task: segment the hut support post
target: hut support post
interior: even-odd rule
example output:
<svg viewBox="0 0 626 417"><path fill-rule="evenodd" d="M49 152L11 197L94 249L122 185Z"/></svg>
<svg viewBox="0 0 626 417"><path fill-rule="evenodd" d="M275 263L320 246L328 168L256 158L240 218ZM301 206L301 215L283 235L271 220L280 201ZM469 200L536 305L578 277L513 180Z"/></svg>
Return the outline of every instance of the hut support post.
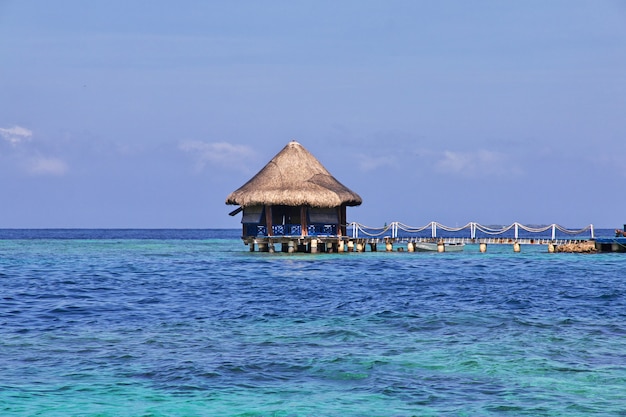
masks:
<svg viewBox="0 0 626 417"><path fill-rule="evenodd" d="M307 207L305 206L301 206L300 208L301 228L301 235L303 236L307 236L308 234L308 230L307 211Z"/></svg>
<svg viewBox="0 0 626 417"><path fill-rule="evenodd" d="M338 208L339 212L339 223L337 233L340 236L345 236L347 232L347 211L346 206L347 205L343 204Z"/></svg>
<svg viewBox="0 0 626 417"><path fill-rule="evenodd" d="M267 233L267 236L273 236L272 212L272 206L270 205L266 205L265 208L265 217Z"/></svg>

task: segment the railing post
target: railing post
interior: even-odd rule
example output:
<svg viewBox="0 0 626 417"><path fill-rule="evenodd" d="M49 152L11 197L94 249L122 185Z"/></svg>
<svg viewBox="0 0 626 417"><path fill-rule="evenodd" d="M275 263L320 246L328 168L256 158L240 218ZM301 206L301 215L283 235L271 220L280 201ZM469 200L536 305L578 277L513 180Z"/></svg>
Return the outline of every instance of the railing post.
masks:
<svg viewBox="0 0 626 417"><path fill-rule="evenodd" d="M556 224L553 224L552 227L552 239L554 242L556 235Z"/></svg>
<svg viewBox="0 0 626 417"><path fill-rule="evenodd" d="M595 238L594 233L594 228L593 224L590 224L591 238L592 239L594 239Z"/></svg>
<svg viewBox="0 0 626 417"><path fill-rule="evenodd" d="M432 221L434 222L431 222L431 236L432 238L436 238L436 233L437 235L436 228L436 222Z"/></svg>
<svg viewBox="0 0 626 417"><path fill-rule="evenodd" d="M519 223L515 222L515 240L518 240L519 232Z"/></svg>
<svg viewBox="0 0 626 417"><path fill-rule="evenodd" d="M356 222L352 222L351 225L353 230L352 233L352 237L356 239L358 235L357 224Z"/></svg>
<svg viewBox="0 0 626 417"><path fill-rule="evenodd" d="M476 238L476 223L472 222L470 224L470 236L472 240Z"/></svg>

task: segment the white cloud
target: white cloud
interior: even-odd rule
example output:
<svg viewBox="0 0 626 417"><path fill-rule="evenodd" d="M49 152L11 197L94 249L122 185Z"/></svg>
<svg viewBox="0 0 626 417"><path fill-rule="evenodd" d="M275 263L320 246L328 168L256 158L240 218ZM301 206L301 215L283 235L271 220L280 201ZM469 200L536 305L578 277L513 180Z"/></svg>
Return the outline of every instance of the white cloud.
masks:
<svg viewBox="0 0 626 417"><path fill-rule="evenodd" d="M248 164L256 155L252 148L244 145L238 145L225 142L216 142L210 143L199 141L184 141L179 144L179 149L183 151L191 154L196 158L197 162L196 168L200 171L204 169L207 165L214 166L218 166L224 168L249 170Z"/></svg>
<svg viewBox="0 0 626 417"><path fill-rule="evenodd" d="M472 177L478 177L484 175L500 174L507 173L505 174L522 175L522 170L515 164L510 163L506 155L496 152L483 150L468 152L460 152L444 151L440 158L436 163L436 168L439 172L456 175Z"/></svg>
<svg viewBox="0 0 626 417"><path fill-rule="evenodd" d="M33 132L28 129L19 126L15 126L11 128L0 128L0 136L9 143L13 146L17 146L20 142L28 141L32 138Z"/></svg>
<svg viewBox="0 0 626 417"><path fill-rule="evenodd" d="M49 175L62 176L68 171L68 167L66 163L62 160L58 158L38 156L30 159L27 162L26 168L28 172L34 175Z"/></svg>
<svg viewBox="0 0 626 417"><path fill-rule="evenodd" d="M381 156L373 157L362 154L358 154L357 157L359 164L359 168L363 171L371 171L382 167L389 166L393 166L396 160L391 156Z"/></svg>
<svg viewBox="0 0 626 417"><path fill-rule="evenodd" d="M16 126L9 128L0 128L0 138L10 144L12 149L10 151L0 155L6 157L4 161L17 169L32 175L43 175L64 176L68 171L68 166L66 162L60 158L48 156L41 148L42 144L33 142L33 131L20 126ZM46 149L45 142L43 148Z"/></svg>

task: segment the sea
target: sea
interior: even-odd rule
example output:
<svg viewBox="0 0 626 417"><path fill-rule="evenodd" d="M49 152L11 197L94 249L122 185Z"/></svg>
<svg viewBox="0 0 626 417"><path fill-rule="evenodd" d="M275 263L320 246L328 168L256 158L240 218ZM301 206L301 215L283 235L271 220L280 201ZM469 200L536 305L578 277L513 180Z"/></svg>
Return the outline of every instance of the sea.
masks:
<svg viewBox="0 0 626 417"><path fill-rule="evenodd" d="M240 230L0 230L0 415L53 417L272 416L626 416L626 253L581 254L549 253L543 245L523 245L519 254L509 245L490 245L484 254L473 244L460 253L373 252L328 254L251 253L240 239Z"/></svg>

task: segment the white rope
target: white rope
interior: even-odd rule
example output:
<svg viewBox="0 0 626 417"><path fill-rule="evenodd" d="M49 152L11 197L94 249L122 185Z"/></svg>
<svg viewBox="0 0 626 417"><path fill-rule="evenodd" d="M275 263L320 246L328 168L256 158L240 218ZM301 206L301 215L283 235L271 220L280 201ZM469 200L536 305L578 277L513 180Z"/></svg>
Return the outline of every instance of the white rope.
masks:
<svg viewBox="0 0 626 417"><path fill-rule="evenodd" d="M441 223L436 222L435 225L436 223L437 228L445 231L452 232L457 232L468 228L471 227L472 223L473 222L468 223L465 225L461 227L454 228L440 224Z"/></svg>
<svg viewBox="0 0 626 417"><path fill-rule="evenodd" d="M572 235L577 235L592 230L592 224L582 229L568 229L557 224L553 224L543 227L536 227L526 226L516 222L510 225L499 228L493 228L476 223L470 222L461 227L450 227L437 222L431 222L421 227L413 227L400 222L392 222L383 227L370 227L355 222L351 224L357 228L359 232L371 237L376 237L384 234L393 229L394 223L398 229L408 233L417 233L431 229L434 225L436 229L451 232L457 232L474 227L475 232L479 231L488 235L499 235L507 232L517 226L518 228L530 233L542 233L554 228L564 233Z"/></svg>
<svg viewBox="0 0 626 417"><path fill-rule="evenodd" d="M496 235L504 233L508 231L514 227L515 223L503 228L499 229L495 229L480 225L481 224L475 223L476 230L480 231L486 234L492 235Z"/></svg>
<svg viewBox="0 0 626 417"><path fill-rule="evenodd" d="M557 224L554 226L560 231L567 234L571 234L573 235L578 234L591 230L592 226L590 225L582 229L576 230L572 230L566 229L561 226Z"/></svg>
<svg viewBox="0 0 626 417"><path fill-rule="evenodd" d="M376 227L372 227L366 226L362 224L356 222L353 224L357 225L360 229L377 230L388 230L391 226Z"/></svg>
<svg viewBox="0 0 626 417"><path fill-rule="evenodd" d="M399 222L397 222L398 227L399 229L409 233L417 233L431 228L432 224L432 222L420 228L411 227Z"/></svg>
<svg viewBox="0 0 626 417"><path fill-rule="evenodd" d="M389 230L390 230L391 226L387 226L380 228L367 227L358 223L354 223L354 226L358 228L359 232L360 232L367 236L374 237L380 236L384 234ZM366 230L382 230L379 233L369 232Z"/></svg>
<svg viewBox="0 0 626 417"><path fill-rule="evenodd" d="M519 227L520 228L528 232L535 233L541 233L546 231L552 229L553 225L550 225L543 228L533 228L529 226L525 226L521 224L517 223Z"/></svg>

